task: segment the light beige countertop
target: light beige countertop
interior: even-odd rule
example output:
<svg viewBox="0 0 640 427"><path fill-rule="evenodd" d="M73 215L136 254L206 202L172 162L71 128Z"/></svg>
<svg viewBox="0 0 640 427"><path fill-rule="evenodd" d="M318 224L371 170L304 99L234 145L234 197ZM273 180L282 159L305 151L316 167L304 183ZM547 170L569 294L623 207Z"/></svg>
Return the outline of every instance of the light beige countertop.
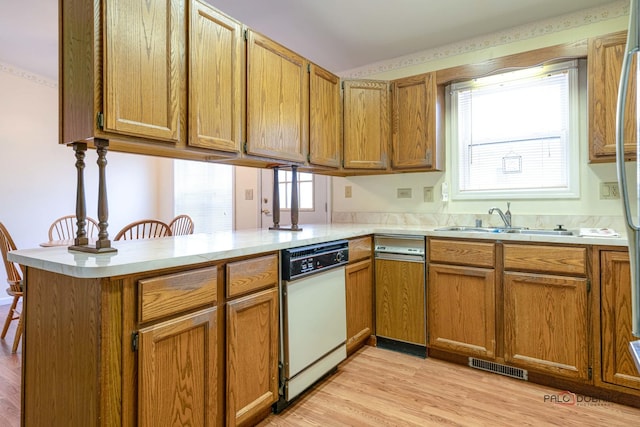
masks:
<svg viewBox="0 0 640 427"><path fill-rule="evenodd" d="M510 241L592 245L627 246L627 239L623 237L599 237L557 236L449 231L434 231L434 227L425 227L418 225L347 224L332 224L328 225L301 225L303 231L276 231L256 229L170 237L154 239L112 242L118 253L104 254L93 254L69 250L65 247L54 247L26 249L10 252L8 258L13 261L26 266L80 278L110 277L181 266L251 255L305 245L372 234L400 234Z"/></svg>

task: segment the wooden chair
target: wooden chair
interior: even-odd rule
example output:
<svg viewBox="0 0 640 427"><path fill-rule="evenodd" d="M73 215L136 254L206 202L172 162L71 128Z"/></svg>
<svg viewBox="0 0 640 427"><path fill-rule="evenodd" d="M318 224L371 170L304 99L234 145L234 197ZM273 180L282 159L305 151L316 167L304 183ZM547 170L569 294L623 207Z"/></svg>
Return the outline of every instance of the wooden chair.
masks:
<svg viewBox="0 0 640 427"><path fill-rule="evenodd" d="M193 234L194 232L194 223L190 216L183 214L175 217L169 224L170 229L173 236Z"/></svg>
<svg viewBox="0 0 640 427"><path fill-rule="evenodd" d="M6 291L9 295L14 297L6 319L4 325L0 338L4 339L6 335L10 325L13 320L18 320L18 323L11 352L16 353L23 329L23 310L18 311L17 306L19 301L23 296L23 288L22 277L24 277L24 267L16 264L7 259L7 252L17 249L15 243L4 225L0 222L0 249L7 274L7 279L9 286Z"/></svg>
<svg viewBox="0 0 640 427"><path fill-rule="evenodd" d="M146 220L137 221L129 224L122 228L117 234L114 239L115 241L122 240L148 239L168 236L172 235L171 230L167 224L159 220L145 219Z"/></svg>
<svg viewBox="0 0 640 427"><path fill-rule="evenodd" d="M75 215L68 215L56 219L51 225L48 234L50 241L59 240L71 240L75 239L77 231L77 220ZM89 238L97 236L99 229L98 223L94 218L86 217L86 231Z"/></svg>

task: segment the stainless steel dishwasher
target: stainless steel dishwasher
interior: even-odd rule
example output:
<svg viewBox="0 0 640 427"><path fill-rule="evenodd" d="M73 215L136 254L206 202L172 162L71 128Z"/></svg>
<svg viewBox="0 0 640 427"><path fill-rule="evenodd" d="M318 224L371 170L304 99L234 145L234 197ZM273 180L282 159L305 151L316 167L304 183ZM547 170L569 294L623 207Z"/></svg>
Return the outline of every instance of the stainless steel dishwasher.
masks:
<svg viewBox="0 0 640 427"><path fill-rule="evenodd" d="M426 357L426 341L425 240L425 236L399 235L384 234L375 236L375 286L376 308L376 337L378 346L419 356Z"/></svg>

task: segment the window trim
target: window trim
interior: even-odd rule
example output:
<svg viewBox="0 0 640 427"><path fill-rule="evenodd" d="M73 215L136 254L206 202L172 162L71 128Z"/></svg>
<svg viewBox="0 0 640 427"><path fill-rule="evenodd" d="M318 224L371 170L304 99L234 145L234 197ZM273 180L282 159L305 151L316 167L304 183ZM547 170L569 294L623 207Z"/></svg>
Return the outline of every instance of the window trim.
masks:
<svg viewBox="0 0 640 427"><path fill-rule="evenodd" d="M546 189L530 189L516 190L512 189L498 190L476 190L460 191L460 175L458 166L459 156L459 145L455 133L457 122L456 106L453 98L453 88L466 85L463 83L453 83L447 86L446 107L446 133L450 151L447 162L451 172L450 177L452 186L451 200L518 199L576 199L580 197L580 150L582 86L581 76L586 75L586 60L573 59L567 61L529 67L525 68L533 68L542 67L542 72L567 68L575 65L575 72L569 74L569 132L566 164L568 168L568 187L563 189L552 188Z"/></svg>

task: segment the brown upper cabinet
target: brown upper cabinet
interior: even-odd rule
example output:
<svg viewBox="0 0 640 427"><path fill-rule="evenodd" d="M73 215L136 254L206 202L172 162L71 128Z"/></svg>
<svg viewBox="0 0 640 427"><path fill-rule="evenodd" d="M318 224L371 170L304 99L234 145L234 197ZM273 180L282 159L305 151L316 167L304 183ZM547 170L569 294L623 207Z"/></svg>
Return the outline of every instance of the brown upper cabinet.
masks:
<svg viewBox="0 0 640 427"><path fill-rule="evenodd" d="M626 33L624 31L590 39L588 48L589 102L589 158L591 162L614 162L616 157L615 140L616 112L621 70L626 41ZM625 146L625 159L635 159L635 148L637 136L635 131L636 121L636 103L635 99L636 83L635 73L630 73L627 95L626 119L624 124ZM635 58L630 70L635 70Z"/></svg>
<svg viewBox="0 0 640 427"><path fill-rule="evenodd" d="M344 126L343 149L343 166L347 169L388 169L388 152L390 145L390 121L389 82L385 81L363 80L343 80L343 116Z"/></svg>
<svg viewBox="0 0 640 427"><path fill-rule="evenodd" d="M399 169L442 170L444 166L444 86L437 87L435 72L433 72L392 81L393 104L392 133L392 169Z"/></svg>
<svg viewBox="0 0 640 427"><path fill-rule="evenodd" d="M309 129L309 164L336 168L340 167L341 159L342 138L341 129L342 122L340 102L341 98L339 77L314 64L310 64Z"/></svg>
<svg viewBox="0 0 640 427"><path fill-rule="evenodd" d="M102 8L100 2L83 2L61 0L60 35L60 110L61 114L60 143L68 143L82 141L91 142L94 138L107 139L112 150L171 157L215 160L237 156L242 138L243 98L244 78L243 74L244 47L240 24L197 0L170 0L149 5L121 0L108 1Z"/></svg>
<svg viewBox="0 0 640 427"><path fill-rule="evenodd" d="M303 163L306 159L308 141L309 75L307 68L308 61L281 45L251 30L247 30L247 132L246 153L253 156Z"/></svg>
<svg viewBox="0 0 640 427"><path fill-rule="evenodd" d="M236 153L240 151L243 134L245 74L244 69L245 48L242 24L224 15L207 5L198 1L192 1L190 12L189 53L189 133L188 144L192 146L222 150Z"/></svg>

